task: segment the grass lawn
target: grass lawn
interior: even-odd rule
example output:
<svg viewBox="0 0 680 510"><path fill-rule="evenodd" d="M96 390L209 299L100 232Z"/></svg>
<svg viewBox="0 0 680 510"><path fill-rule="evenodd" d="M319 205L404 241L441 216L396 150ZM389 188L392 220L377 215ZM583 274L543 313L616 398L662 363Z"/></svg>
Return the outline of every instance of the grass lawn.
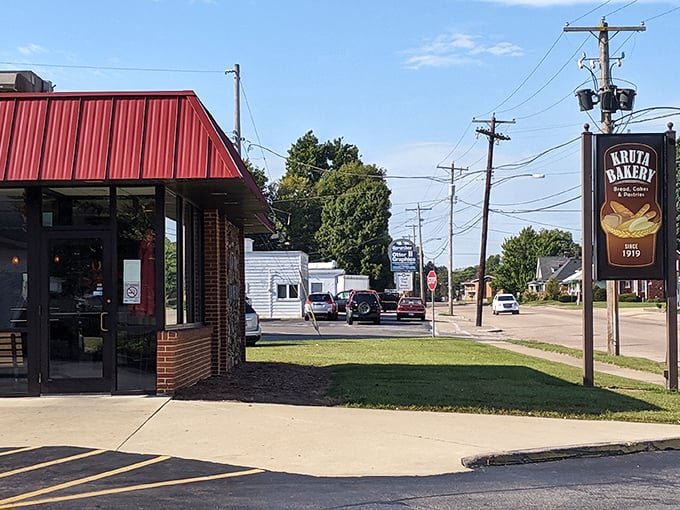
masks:
<svg viewBox="0 0 680 510"><path fill-rule="evenodd" d="M606 363L622 367L663 375L666 368L666 364L644 358L624 356L611 356L607 352L595 350L593 354L594 361ZM565 346L530 340L507 340L508 342L529 347L551 352L555 352L568 355L577 358L583 358L583 350L571 348Z"/></svg>
<svg viewBox="0 0 680 510"><path fill-rule="evenodd" d="M680 423L680 394L657 386L596 372L596 387L583 387L581 369L512 352L465 339L432 338L400 339L327 339L275 342L262 341L247 350L247 361L277 362L332 367L330 396L351 407L523 415L553 417L669 423Z"/></svg>

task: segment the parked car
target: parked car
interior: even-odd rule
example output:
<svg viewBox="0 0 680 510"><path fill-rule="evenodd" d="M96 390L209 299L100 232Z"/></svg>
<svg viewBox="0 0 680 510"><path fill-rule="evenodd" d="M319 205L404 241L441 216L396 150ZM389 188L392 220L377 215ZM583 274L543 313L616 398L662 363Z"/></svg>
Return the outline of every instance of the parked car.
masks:
<svg viewBox="0 0 680 510"><path fill-rule="evenodd" d="M500 313L506 313L519 314L519 304L515 298L512 294L496 294L492 301L492 312L495 316Z"/></svg>
<svg viewBox="0 0 680 510"><path fill-rule="evenodd" d="M396 315L397 321L406 318L417 318L423 321L425 320L426 308L423 299L419 297L402 297L397 304Z"/></svg>
<svg viewBox="0 0 680 510"><path fill-rule="evenodd" d="M399 295L394 293L388 292L379 293L379 296L383 312L390 310L396 310L399 300Z"/></svg>
<svg viewBox="0 0 680 510"><path fill-rule="evenodd" d="M338 311L343 313L345 312L346 302L351 292L351 290L345 290L335 295L335 300L338 306Z"/></svg>
<svg viewBox="0 0 680 510"><path fill-rule="evenodd" d="M373 290L353 290L350 294L346 303L346 321L350 326L354 320L361 321L372 321L376 324L380 324L381 320L381 306L379 297L377 292Z"/></svg>
<svg viewBox="0 0 680 510"><path fill-rule="evenodd" d="M259 315L248 302L245 306L246 341L246 345L251 346L261 339L261 328Z"/></svg>
<svg viewBox="0 0 680 510"><path fill-rule="evenodd" d="M305 320L309 320L312 314L317 318L325 318L329 320L336 320L338 316L338 307L331 293L325 293L315 293L309 294L305 302L304 309L304 316Z"/></svg>

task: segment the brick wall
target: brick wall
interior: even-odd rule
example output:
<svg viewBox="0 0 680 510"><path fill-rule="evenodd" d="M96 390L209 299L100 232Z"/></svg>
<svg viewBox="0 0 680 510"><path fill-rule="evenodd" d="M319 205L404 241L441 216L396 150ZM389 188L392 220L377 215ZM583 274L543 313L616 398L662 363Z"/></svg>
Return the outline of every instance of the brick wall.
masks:
<svg viewBox="0 0 680 510"><path fill-rule="evenodd" d="M172 395L178 389L189 386L203 379L225 373L238 364L245 361L245 300L243 230L231 223L216 210L204 211L204 252L203 257L204 321L205 327L195 328L180 328L158 332L157 363L157 394Z"/></svg>
<svg viewBox="0 0 680 510"><path fill-rule="evenodd" d="M190 386L203 379L210 377L211 373L211 346L213 334L213 327L201 327L197 328L181 328L157 332L157 394L173 395L175 391L181 388Z"/></svg>

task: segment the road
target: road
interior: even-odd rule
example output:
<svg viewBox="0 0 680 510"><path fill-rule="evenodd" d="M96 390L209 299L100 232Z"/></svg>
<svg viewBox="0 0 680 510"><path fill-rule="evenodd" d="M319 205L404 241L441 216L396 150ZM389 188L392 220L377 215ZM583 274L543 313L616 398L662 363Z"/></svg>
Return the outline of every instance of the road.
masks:
<svg viewBox="0 0 680 510"><path fill-rule="evenodd" d="M522 508L599 509L677 508L680 492L677 480L680 475L680 452L672 451L601 458L585 458L535 464L480 468L472 472L431 476L367 477L315 477L153 455L142 455L68 447L46 447L0 457L0 509L20 507L73 510L99 508L126 510L132 508L159 510L195 508L226 509L372 509L401 508L429 510L494 508L501 510ZM11 453L0 449L0 454Z"/></svg>
<svg viewBox="0 0 680 510"><path fill-rule="evenodd" d="M436 303L437 317L435 324L436 336L463 336L506 339L526 339L558 344L577 349L582 349L582 312L554 306L522 306L519 315L505 314L494 316L487 306L483 312L483 325L480 329L475 326L476 310L474 304L454 306L454 316L448 316L448 304ZM318 320L318 333L312 322L299 319L263 320L263 340L338 338L421 337L431 336L431 304L428 303L427 320L423 322L418 320L396 321L395 312L383 312L381 325L355 322L352 326L347 325L342 313L337 321ZM619 355L641 357L665 363L666 345L665 314L655 308L625 308L620 310L619 320L620 328L620 338ZM594 309L594 349L607 352L606 323L606 309Z"/></svg>
<svg viewBox="0 0 680 510"><path fill-rule="evenodd" d="M322 338L369 338L402 337L420 337L431 336L431 325L430 321L410 320L397 321L395 311L382 312L381 325L376 325L370 322L361 322L355 321L351 326L346 323L344 314L340 313L339 319L335 321L321 320L317 321L318 331L312 321L305 321L301 319L262 319L263 340L305 339L310 340Z"/></svg>
<svg viewBox="0 0 680 510"><path fill-rule="evenodd" d="M449 325L440 321L437 330L438 334L452 333L493 336L504 338L535 340L562 345L582 350L582 312L553 306L522 306L519 315L505 314L494 316L488 307L484 307L482 328L475 328L476 310L474 304L454 306L454 317L442 317ZM619 319L620 335L620 343L619 354L626 356L641 357L661 362L665 362L666 348L666 337L665 314L655 308L628 308L620 309ZM593 314L594 334L594 349L607 352L606 309L595 309ZM442 303L437 305L437 314L448 313L448 305Z"/></svg>

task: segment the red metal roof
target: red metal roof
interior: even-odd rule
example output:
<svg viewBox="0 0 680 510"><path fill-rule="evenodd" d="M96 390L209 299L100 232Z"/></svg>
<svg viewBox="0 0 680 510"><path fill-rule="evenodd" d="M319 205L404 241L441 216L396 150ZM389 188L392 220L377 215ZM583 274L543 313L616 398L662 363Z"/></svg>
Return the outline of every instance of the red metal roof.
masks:
<svg viewBox="0 0 680 510"><path fill-rule="evenodd" d="M243 201L242 206L252 215L270 211L266 201L232 144L192 91L167 92L0 93L0 187L45 183L67 185L93 181L111 184L122 181L150 180L169 183L183 181L183 189L188 189L186 180L202 182L201 195L205 194L205 180L210 180L211 189L228 192ZM206 206L216 205L209 201Z"/></svg>

